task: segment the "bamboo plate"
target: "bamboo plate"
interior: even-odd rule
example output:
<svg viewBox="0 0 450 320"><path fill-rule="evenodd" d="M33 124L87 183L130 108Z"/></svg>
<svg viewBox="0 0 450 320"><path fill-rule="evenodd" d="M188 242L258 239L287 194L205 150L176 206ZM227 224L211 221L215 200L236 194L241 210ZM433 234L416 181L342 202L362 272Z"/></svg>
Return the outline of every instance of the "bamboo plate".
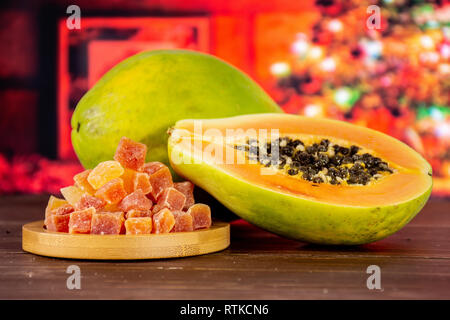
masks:
<svg viewBox="0 0 450 320"><path fill-rule="evenodd" d="M26 224L22 228L22 247L24 251L40 255L52 257L76 259L113 260L154 259L183 257L199 255L219 251L228 247L230 243L230 224L221 222L214 222L211 228L197 231L162 234L140 235L96 235L74 234L47 231L43 227L44 223L42 220Z"/></svg>

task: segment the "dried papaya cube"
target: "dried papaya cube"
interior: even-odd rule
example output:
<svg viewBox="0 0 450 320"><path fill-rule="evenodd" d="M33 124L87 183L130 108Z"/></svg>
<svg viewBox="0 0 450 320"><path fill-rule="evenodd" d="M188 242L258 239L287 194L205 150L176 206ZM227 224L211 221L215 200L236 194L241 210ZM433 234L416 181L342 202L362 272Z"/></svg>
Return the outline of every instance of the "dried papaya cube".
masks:
<svg viewBox="0 0 450 320"><path fill-rule="evenodd" d="M65 233L69 232L69 226L70 214L56 214L49 216L46 220L46 228L48 231L61 232L65 232Z"/></svg>
<svg viewBox="0 0 450 320"><path fill-rule="evenodd" d="M134 191L140 190L145 194L147 194L151 192L152 191L152 187L150 183L149 176L148 174L139 172L135 175L134 182Z"/></svg>
<svg viewBox="0 0 450 320"><path fill-rule="evenodd" d="M120 202L127 194L124 188L124 184L122 178L116 178L109 181L99 189L95 192L95 197L99 198L103 200L108 204L115 204Z"/></svg>
<svg viewBox="0 0 450 320"><path fill-rule="evenodd" d="M88 181L87 179L89 175L92 170L90 169L89 169L77 174L73 177L75 184L75 185L83 191L92 195L93 194L95 193L95 190Z"/></svg>
<svg viewBox="0 0 450 320"><path fill-rule="evenodd" d="M50 196L47 206L45 210L45 220L51 215L51 211L60 207L64 205L68 204L67 200L62 199L52 196Z"/></svg>
<svg viewBox="0 0 450 320"><path fill-rule="evenodd" d="M160 162L147 162L149 163L145 163L142 171L148 174L149 176L162 168L166 167L167 166Z"/></svg>
<svg viewBox="0 0 450 320"><path fill-rule="evenodd" d="M77 210L81 210L86 209L90 207L94 207L97 211L103 208L106 204L106 202L102 199L96 197L86 193L82 196L80 200L77 204L76 206Z"/></svg>
<svg viewBox="0 0 450 320"><path fill-rule="evenodd" d="M92 216L96 212L95 208L91 207L86 209L77 211L70 213L69 228L69 233L81 233L86 234L90 233Z"/></svg>
<svg viewBox="0 0 450 320"><path fill-rule="evenodd" d="M149 194L152 189L149 179L149 175L145 173L135 171L131 169L126 168L121 178L124 182L124 187L128 194L140 189L144 194Z"/></svg>
<svg viewBox="0 0 450 320"><path fill-rule="evenodd" d="M188 210L188 208L195 204L194 193L193 195L194 188L194 184L189 181L185 181L183 182L174 183L174 188L183 193L186 198L186 201L183 210Z"/></svg>
<svg viewBox="0 0 450 320"><path fill-rule="evenodd" d="M101 213L96 213L92 215L92 219L90 233L93 234L99 234L103 235L108 234L120 234L122 230L125 219L124 218L124 214L121 212L99 212Z"/></svg>
<svg viewBox="0 0 450 320"><path fill-rule="evenodd" d="M164 208L154 215L153 216L153 230L152 232L157 234L164 233L169 233L173 228L175 224L175 220L174 216L170 210L166 208Z"/></svg>
<svg viewBox="0 0 450 320"><path fill-rule="evenodd" d="M68 204L66 204L52 210L50 213L50 215L62 215L69 214L74 211L75 211L75 209L72 205Z"/></svg>
<svg viewBox="0 0 450 320"><path fill-rule="evenodd" d="M108 212L118 212L122 210L119 207L120 202L118 203L110 204L106 204L101 211Z"/></svg>
<svg viewBox="0 0 450 320"><path fill-rule="evenodd" d="M187 212L192 216L193 220L193 225L195 230L203 228L208 228L210 227L212 223L211 216L211 211L209 206L205 204L197 203L199 204L195 204L189 208Z"/></svg>
<svg viewBox="0 0 450 320"><path fill-rule="evenodd" d="M112 180L121 176L124 172L124 170L120 163L116 161L106 161L98 164L88 175L87 180L95 190L97 190L108 182Z"/></svg>
<svg viewBox="0 0 450 320"><path fill-rule="evenodd" d="M127 219L131 218L146 217L150 217L152 216L152 212L151 210L147 210L145 211L132 209L126 213L126 217Z"/></svg>
<svg viewBox="0 0 450 320"><path fill-rule="evenodd" d="M152 232L153 225L152 218L150 217L135 217L133 218L128 218L125 222L126 235L149 234Z"/></svg>
<svg viewBox="0 0 450 320"><path fill-rule="evenodd" d="M73 206L77 206L76 205L80 200L84 193L81 189L75 186L69 186L60 189L61 194L62 194L67 201L67 202Z"/></svg>
<svg viewBox="0 0 450 320"><path fill-rule="evenodd" d="M163 207L158 205L159 204L155 204L152 208L152 213L153 215L158 212L162 209L163 209Z"/></svg>
<svg viewBox="0 0 450 320"><path fill-rule="evenodd" d="M144 165L147 151L147 147L145 144L134 141L125 137L122 137L119 143L113 159L121 163L123 167L135 170L136 171L141 171Z"/></svg>
<svg viewBox="0 0 450 320"><path fill-rule="evenodd" d="M158 198L164 190L165 189L173 186L172 176L168 167L164 167L149 176L149 180L152 187L152 191L150 192L150 196L152 200L156 202Z"/></svg>
<svg viewBox="0 0 450 320"><path fill-rule="evenodd" d="M182 232L193 231L194 229L193 224L193 220L192 216L188 213L183 211L174 211L173 214L175 219L175 223L174 227L171 232Z"/></svg>
<svg viewBox="0 0 450 320"><path fill-rule="evenodd" d="M74 211L74 207L71 205L66 203L61 206L54 209L49 212L46 217L44 223L47 229L51 231L68 232L68 217L70 213ZM56 218L53 218L53 216L68 216L65 218L60 217Z"/></svg>
<svg viewBox="0 0 450 320"><path fill-rule="evenodd" d="M174 188L170 187L171 188L166 188L158 199L157 205L161 207L162 208L167 208L173 211L175 211L182 210L185 204L186 198L183 193L182 193Z"/></svg>
<svg viewBox="0 0 450 320"><path fill-rule="evenodd" d="M134 190L134 188L135 176L136 178L137 171L131 169L125 168L124 171L123 175L120 177L123 181L124 183L124 187L127 193L129 194L136 190Z"/></svg>
<svg viewBox="0 0 450 320"><path fill-rule="evenodd" d="M123 198L119 205L119 209L122 211L127 212L133 209L136 210L146 211L151 209L152 207L152 201L145 196L141 190L137 190Z"/></svg>

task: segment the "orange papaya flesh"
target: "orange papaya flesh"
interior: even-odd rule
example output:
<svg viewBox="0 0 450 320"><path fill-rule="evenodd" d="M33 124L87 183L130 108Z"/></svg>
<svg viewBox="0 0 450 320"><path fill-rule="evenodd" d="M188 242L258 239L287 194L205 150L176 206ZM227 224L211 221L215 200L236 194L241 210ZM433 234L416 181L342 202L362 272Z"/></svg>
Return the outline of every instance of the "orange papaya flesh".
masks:
<svg viewBox="0 0 450 320"><path fill-rule="evenodd" d="M183 120L176 123L169 140L169 157L174 170L207 191L235 213L248 221L268 230L292 238L316 243L339 244L358 244L376 241L397 231L415 216L427 201L432 188L431 167L418 153L398 140L373 130L334 120L309 118L283 114L261 114L209 120ZM301 175L290 176L286 170L274 165L269 166L271 174L262 174L264 166L257 161L249 161L248 152L235 148L249 141L244 133L250 130L278 130L279 136L301 140L306 147L326 139L333 144L346 147L357 146L360 153L367 153L388 164L390 168L365 184L348 184L345 180L337 185L329 183L316 183L303 179ZM213 150L213 154L221 154L221 157L205 156L206 150ZM225 155L231 155L235 161L228 162Z"/></svg>

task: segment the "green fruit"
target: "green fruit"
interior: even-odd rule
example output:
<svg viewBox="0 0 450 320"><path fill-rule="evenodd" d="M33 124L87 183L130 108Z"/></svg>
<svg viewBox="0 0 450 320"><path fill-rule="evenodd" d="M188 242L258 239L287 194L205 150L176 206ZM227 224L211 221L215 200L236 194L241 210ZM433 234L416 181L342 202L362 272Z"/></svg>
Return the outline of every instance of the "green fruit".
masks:
<svg viewBox="0 0 450 320"><path fill-rule="evenodd" d="M249 77L234 67L210 55L184 50L157 50L138 54L127 59L117 65L104 75L80 100L72 117L72 143L76 153L85 168L92 168L100 162L112 159L119 140L123 136L146 144L149 151L147 157L147 161L160 161L168 164L167 149L167 130L178 120L186 118L214 118L245 114L271 112L282 112L277 104Z"/></svg>
<svg viewBox="0 0 450 320"><path fill-rule="evenodd" d="M229 209L242 218L262 228L286 237L313 243L348 245L363 244L379 240L396 232L409 222L422 208L429 198L432 187L431 166L415 151L403 143L389 136L370 129L335 120L303 117L285 114L256 114L201 121L202 133L197 131L199 120L179 120L171 131L168 148L172 168L179 174L205 190ZM292 152L289 160L302 162L295 155L309 153L315 160L306 165L304 161L301 166L314 166L318 164L319 155L324 156L326 151L306 151L315 143L319 144L324 139L339 146L360 146L360 155L367 153L380 157L391 169L390 174L381 175L367 184L350 185L345 182L335 184L309 181L301 175L292 176L277 164L267 167L260 163L237 161L239 154L246 160L251 155L241 148L245 143L245 130L269 133L271 129L279 130L279 136L304 141L304 147ZM208 135L211 129L215 129L214 136ZM279 154L288 155L282 151L280 142ZM327 153L334 162L334 153ZM323 175L329 172L320 170ZM220 136L228 138L221 140ZM234 129L235 133L229 134Z"/></svg>

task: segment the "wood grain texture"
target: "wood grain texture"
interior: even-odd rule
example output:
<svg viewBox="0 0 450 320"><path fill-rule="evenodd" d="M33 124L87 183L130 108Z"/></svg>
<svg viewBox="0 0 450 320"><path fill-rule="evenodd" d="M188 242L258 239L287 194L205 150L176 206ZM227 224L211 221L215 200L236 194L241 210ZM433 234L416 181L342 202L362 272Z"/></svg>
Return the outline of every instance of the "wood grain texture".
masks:
<svg viewBox="0 0 450 320"><path fill-rule="evenodd" d="M217 222L208 229L194 231L163 234L139 235L106 235L72 234L57 232L49 232L43 228L44 220L34 222L25 224L22 229L22 247L24 251L50 257L95 260L125 260L148 259L177 258L205 254L222 250L229 246L230 238L229 223Z"/></svg>
<svg viewBox="0 0 450 320"><path fill-rule="evenodd" d="M450 299L450 201L431 200L417 217L401 231L381 241L363 246L347 247L317 246L285 239L264 231L241 220L231 223L231 246L223 251L206 255L175 259L120 261L96 261L49 258L26 253L21 248L21 226L30 221L41 219L48 197L17 196L0 198L0 299L228 299ZM81 290L70 290L66 288L67 267L75 264L81 268ZM381 269L381 290L369 290L366 285L368 275L365 271L369 265L378 265Z"/></svg>

